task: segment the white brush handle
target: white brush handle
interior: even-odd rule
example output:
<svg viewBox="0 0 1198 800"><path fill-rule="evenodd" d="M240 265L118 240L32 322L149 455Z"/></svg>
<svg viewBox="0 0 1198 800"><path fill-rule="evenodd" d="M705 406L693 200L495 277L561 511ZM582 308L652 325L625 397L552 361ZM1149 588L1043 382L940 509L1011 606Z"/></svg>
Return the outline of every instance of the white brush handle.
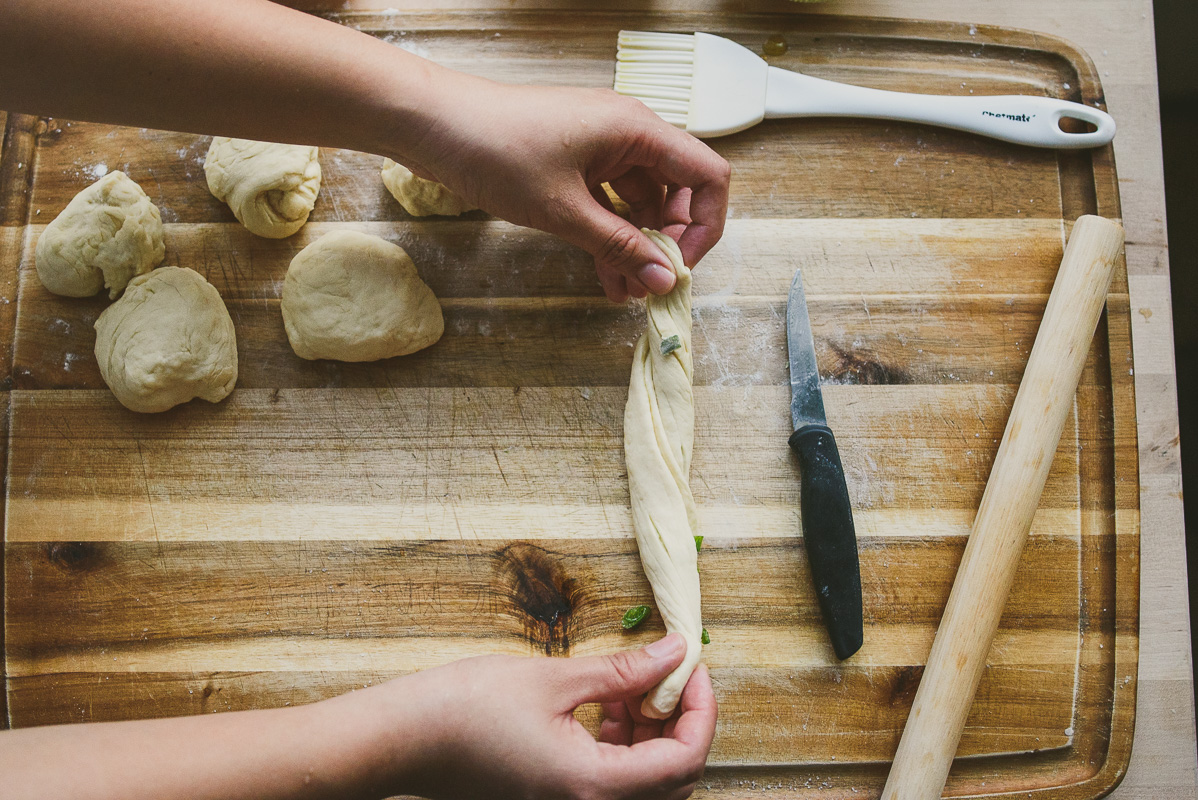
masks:
<svg viewBox="0 0 1198 800"><path fill-rule="evenodd" d="M1061 149L1088 148L1108 144L1115 136L1115 122L1107 113L1081 104L1047 97L1018 95L978 96L925 95L881 90L828 81L770 66L766 94L765 118L831 116L874 118L921 123L971 132L1014 143ZM1083 133L1068 133L1058 126L1064 116L1093 124L1097 130Z"/></svg>

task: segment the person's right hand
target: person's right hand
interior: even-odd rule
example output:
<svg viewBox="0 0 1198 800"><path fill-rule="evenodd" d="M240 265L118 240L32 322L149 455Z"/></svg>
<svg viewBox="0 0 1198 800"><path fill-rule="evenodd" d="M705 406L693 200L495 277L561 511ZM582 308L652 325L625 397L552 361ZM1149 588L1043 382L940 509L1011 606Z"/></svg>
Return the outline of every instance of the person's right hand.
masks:
<svg viewBox="0 0 1198 800"><path fill-rule="evenodd" d="M669 260L639 228L662 230L677 240L685 263L692 268L721 238L727 212L730 164L696 138L668 124L639 101L608 90L508 85L445 70L433 70L431 82L441 87L420 136L401 153L388 154L423 177L437 180L482 209L516 224L543 229L581 247L594 257L597 274L608 298L616 302L670 291L675 281ZM615 214L603 188L605 182L631 207L630 221Z"/></svg>
<svg viewBox="0 0 1198 800"><path fill-rule="evenodd" d="M675 633L643 649L605 656L565 658L490 656L467 659L424 671L329 702L367 704L371 718L412 718L414 712L422 722L392 728L393 750L413 750L411 736L423 741L419 753L385 790L456 800L511 798L569 800L682 800L690 795L702 774L715 729L717 708L707 667L700 665L690 678L674 716L664 721L646 719L638 710L644 694L678 665L686 652L683 638ZM578 705L601 702L605 718L597 741L572 714Z"/></svg>

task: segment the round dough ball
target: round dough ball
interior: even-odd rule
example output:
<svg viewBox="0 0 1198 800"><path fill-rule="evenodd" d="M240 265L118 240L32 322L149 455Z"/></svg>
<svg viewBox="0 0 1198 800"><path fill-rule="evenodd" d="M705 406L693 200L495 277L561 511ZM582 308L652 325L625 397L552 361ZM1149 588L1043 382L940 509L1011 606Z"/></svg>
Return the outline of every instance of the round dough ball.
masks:
<svg viewBox="0 0 1198 800"><path fill-rule="evenodd" d="M319 191L322 177L317 147L268 143L215 136L206 155L204 167L209 189L216 198L227 203L239 221L253 233L266 238L285 238L297 232L306 223Z"/></svg>
<svg viewBox="0 0 1198 800"><path fill-rule="evenodd" d="M163 227L159 211L139 185L121 171L113 171L80 192L46 228L37 242L35 266L44 287L57 294L74 297L92 296L107 285L111 299L117 297L134 275L147 273L164 258Z"/></svg>
<svg viewBox="0 0 1198 800"><path fill-rule="evenodd" d="M381 175L385 186L392 195L408 213L414 216L444 215L455 216L477 208L455 194L441 183L420 178L405 167L389 159L384 159Z"/></svg>
<svg viewBox="0 0 1198 800"><path fill-rule="evenodd" d="M124 295L101 314L95 325L97 334L95 353L103 379L124 406L137 412L161 412L197 397L216 403L231 393L237 378L238 363L233 322L217 290L195 271L176 267L164 267L131 280Z"/></svg>
<svg viewBox="0 0 1198 800"><path fill-rule="evenodd" d="M442 336L444 325L441 308L431 289L420 278L411 259L403 249L379 237L351 230L339 230L328 233L296 255L290 265L283 285L281 307L287 336L296 354L304 359L330 359L353 362L370 361L408 354L434 344Z"/></svg>

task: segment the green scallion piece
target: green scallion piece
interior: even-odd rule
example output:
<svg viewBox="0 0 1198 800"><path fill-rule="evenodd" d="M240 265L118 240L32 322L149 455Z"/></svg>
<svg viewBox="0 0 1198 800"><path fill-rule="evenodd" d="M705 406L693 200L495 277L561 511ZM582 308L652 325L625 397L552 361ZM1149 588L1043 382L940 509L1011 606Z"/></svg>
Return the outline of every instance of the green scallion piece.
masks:
<svg viewBox="0 0 1198 800"><path fill-rule="evenodd" d="M624 614L621 620L621 625L626 631L634 628L644 621L649 615L650 611L650 607L646 605L640 605L628 609Z"/></svg>

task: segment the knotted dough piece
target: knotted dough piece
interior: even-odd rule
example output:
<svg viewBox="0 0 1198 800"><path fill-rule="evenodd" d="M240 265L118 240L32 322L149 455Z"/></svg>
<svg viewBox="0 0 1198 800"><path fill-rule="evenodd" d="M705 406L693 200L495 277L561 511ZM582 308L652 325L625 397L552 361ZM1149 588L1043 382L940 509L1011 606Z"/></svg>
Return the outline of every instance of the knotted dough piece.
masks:
<svg viewBox="0 0 1198 800"><path fill-rule="evenodd" d="M297 232L306 223L319 191L322 177L317 147L271 143L214 136L205 160L204 168L210 192L218 199L227 203L239 221L253 233L266 238L285 238Z"/></svg>
<svg viewBox="0 0 1198 800"><path fill-rule="evenodd" d="M439 182L424 179L417 176L405 167L389 159L384 159L381 174L385 187L409 214L416 216L425 216L434 215L455 216L477 209Z"/></svg>
<svg viewBox="0 0 1198 800"><path fill-rule="evenodd" d="M669 257L677 277L675 288L668 295L647 297L647 328L635 347L625 419L625 454L634 526L642 564L668 632L683 634L688 648L683 663L648 693L640 709L647 718L665 719L674 711L682 692L701 656L701 602L695 538L698 530L694 500L688 483L694 432L693 367L691 348L691 276L674 241L660 232L644 231Z"/></svg>
<svg viewBox="0 0 1198 800"><path fill-rule="evenodd" d="M439 341L444 329L442 310L432 290L420 279L412 260L402 248L379 237L353 230L335 230L324 235L295 256L287 271L282 291L281 308L287 337L297 355L308 360L329 359L353 362L371 361L414 353Z"/></svg>
<svg viewBox="0 0 1198 800"><path fill-rule="evenodd" d="M224 399L232 390L237 378L238 363L233 322L217 290L195 271L176 267L163 267L132 279L122 297L102 312L95 324L96 334L95 352L101 375L118 400L130 410L149 413L160 412L198 397L214 403Z"/></svg>
<svg viewBox="0 0 1198 800"><path fill-rule="evenodd" d="M164 259L163 227L159 211L139 185L120 171L113 171L81 191L46 228L37 241L35 266L40 279L47 289L59 295L82 297L94 295L104 286L108 286L110 299L116 298L135 275L147 273Z"/></svg>

